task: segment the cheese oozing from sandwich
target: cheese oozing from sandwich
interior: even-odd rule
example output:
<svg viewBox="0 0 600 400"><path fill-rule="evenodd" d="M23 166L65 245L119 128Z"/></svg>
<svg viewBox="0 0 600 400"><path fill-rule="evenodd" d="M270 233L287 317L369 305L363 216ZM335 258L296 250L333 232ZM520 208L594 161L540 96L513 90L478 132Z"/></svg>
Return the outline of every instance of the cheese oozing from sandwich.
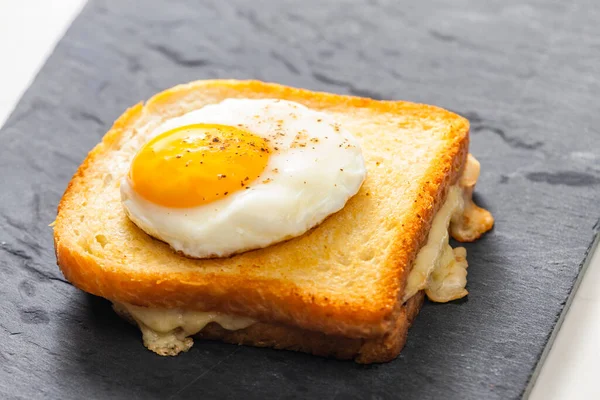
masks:
<svg viewBox="0 0 600 400"><path fill-rule="evenodd" d="M217 312L207 312L192 310L157 308L142 307L124 303L114 303L113 307L118 314L134 320L142 332L144 345L150 350L160 355L176 355L181 352L189 350L193 344L193 340L189 337L199 332L207 325L213 322L228 330L236 330L243 329L255 323L255 320L247 317L229 315Z"/></svg>
<svg viewBox="0 0 600 400"><path fill-rule="evenodd" d="M480 172L479 162L469 153L460 180L449 189L446 200L433 219L426 244L420 249L407 280L403 298L404 303L419 291L424 290L429 300L436 302L447 302L461 298L469 294L466 289L468 264L466 258L466 249L462 247L452 248L449 243L450 233L464 237L468 236L467 230L473 226L491 224L491 214L475 205L472 199L472 193Z"/></svg>
<svg viewBox="0 0 600 400"><path fill-rule="evenodd" d="M468 293L465 288L467 272L466 251L462 246L453 250L449 243L449 225L453 217L462 213L464 206L464 201L461 188L456 185L450 188L446 202L436 214L432 223L427 242L421 249L418 254L408 278L403 298L404 302L421 290L425 290L429 299L438 302L446 302L464 297Z"/></svg>

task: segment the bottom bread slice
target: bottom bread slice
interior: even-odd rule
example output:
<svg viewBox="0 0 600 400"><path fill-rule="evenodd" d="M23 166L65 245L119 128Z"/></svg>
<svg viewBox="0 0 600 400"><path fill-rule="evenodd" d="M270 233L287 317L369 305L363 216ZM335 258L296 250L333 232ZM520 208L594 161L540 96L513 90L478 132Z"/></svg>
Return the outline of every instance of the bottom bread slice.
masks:
<svg viewBox="0 0 600 400"><path fill-rule="evenodd" d="M208 324L198 333L194 337L201 339L218 340L229 343L252 346L304 352L319 356L348 360L353 359L359 363L374 363L391 361L398 356L406 342L409 327L418 314L424 300L424 293L420 291L404 303L397 314L394 328L382 337L370 339L360 339L331 335L290 326L258 322L240 330L229 330L214 322ZM115 311L130 322L135 323L135 321L124 308L115 306Z"/></svg>

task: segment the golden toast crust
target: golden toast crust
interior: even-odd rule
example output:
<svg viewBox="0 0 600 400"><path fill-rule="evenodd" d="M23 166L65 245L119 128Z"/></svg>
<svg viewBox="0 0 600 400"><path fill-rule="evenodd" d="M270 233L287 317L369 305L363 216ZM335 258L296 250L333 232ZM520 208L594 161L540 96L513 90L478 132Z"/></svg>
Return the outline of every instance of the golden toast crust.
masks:
<svg viewBox="0 0 600 400"><path fill-rule="evenodd" d="M58 264L67 279L82 290L115 301L150 307L186 307L249 316L256 319L349 338L380 338L392 331L403 308L398 304L414 259L425 241L434 215L445 199L449 186L458 180L468 152L468 120L438 107L398 101L382 101L310 91L254 81L214 80L194 82L169 89L152 97L145 105L139 104L129 109L119 118L97 146L88 155L71 180L59 205L54 231L54 240ZM394 237L389 248L382 249L374 290L368 296L350 288L347 293L324 293L280 276L261 275L255 272L281 259L287 266L306 261L290 251L310 252L329 235L338 234L332 227L337 225L349 229L358 229L350 224L367 201L374 201L376 188L367 182L345 208L305 235L265 249L248 252L225 260L191 260L176 254L163 244L146 236L131 223L122 222L116 235L125 235L125 242L141 246L162 268L139 265L135 254L106 249L81 238L80 215L85 215L88 196L98 195L94 180L98 180L102 161L119 150L125 138L134 134L154 117L168 118L228 97L277 98L299 102L309 107L352 117L358 123L373 121L366 127L372 131L382 126L382 139L398 115L397 129L426 129L429 124L444 130L436 140L441 142L435 158L417 181L418 191L407 215L401 219L389 218L385 228ZM362 260L344 260L343 247L325 253L340 260L346 271L361 267ZM385 181L385 177L373 171L379 162L372 159L371 181ZM123 218L123 209L110 209L111 217ZM90 218L106 219L108 215L90 215ZM235 273L227 273L229 267L235 268ZM378 253L365 256L377 257Z"/></svg>

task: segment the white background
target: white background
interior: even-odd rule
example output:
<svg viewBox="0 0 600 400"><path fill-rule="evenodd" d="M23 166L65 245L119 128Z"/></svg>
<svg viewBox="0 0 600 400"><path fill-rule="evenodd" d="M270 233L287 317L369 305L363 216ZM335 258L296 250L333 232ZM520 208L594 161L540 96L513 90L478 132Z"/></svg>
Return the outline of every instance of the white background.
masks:
<svg viewBox="0 0 600 400"><path fill-rule="evenodd" d="M600 360L600 290L597 290L600 279L600 245L584 277L548 357L534 386L530 398L535 400L564 399L600 399L600 385L595 383L600 380L598 367ZM0 64L0 127L4 123L35 76L85 2L84 0L0 0L0 53L2 57ZM481 160L483 169L486 161Z"/></svg>

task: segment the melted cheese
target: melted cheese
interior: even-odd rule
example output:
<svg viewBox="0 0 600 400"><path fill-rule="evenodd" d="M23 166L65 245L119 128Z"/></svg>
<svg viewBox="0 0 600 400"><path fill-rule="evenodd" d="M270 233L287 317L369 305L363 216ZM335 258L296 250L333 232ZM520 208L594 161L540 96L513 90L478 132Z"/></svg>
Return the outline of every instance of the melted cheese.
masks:
<svg viewBox="0 0 600 400"><path fill-rule="evenodd" d="M161 355L175 355L183 351L187 351L193 344L193 340L189 337L199 332L209 323L214 322L228 330L236 330L243 329L257 322L251 318L224 314L216 312L204 312L192 310L152 308L136 306L124 303L115 303L116 312L128 314L137 324L142 332L144 344L147 348Z"/></svg>
<svg viewBox="0 0 600 400"><path fill-rule="evenodd" d="M464 168L458 183L450 188L446 201L434 217L427 242L418 253L407 281L403 298L404 302L423 289L430 300L436 302L447 302L461 298L469 294L466 289L468 264L466 260L466 249L460 247L453 249L449 244L450 230L454 236L462 239L472 238L473 232L483 232L489 229L480 227L473 229L479 225L486 226L490 224L491 214L475 205L472 200L472 193L480 172L479 162L469 153Z"/></svg>
<svg viewBox="0 0 600 400"><path fill-rule="evenodd" d="M435 216L429 233L427 242L418 253L412 269L407 280L403 300L406 301L419 291L424 289L430 301L445 302L464 297L467 293L466 288L466 250L462 248L453 249L449 244L449 228L451 220L457 216L462 215L464 205L463 190L458 186L454 186L450 189L445 203Z"/></svg>

